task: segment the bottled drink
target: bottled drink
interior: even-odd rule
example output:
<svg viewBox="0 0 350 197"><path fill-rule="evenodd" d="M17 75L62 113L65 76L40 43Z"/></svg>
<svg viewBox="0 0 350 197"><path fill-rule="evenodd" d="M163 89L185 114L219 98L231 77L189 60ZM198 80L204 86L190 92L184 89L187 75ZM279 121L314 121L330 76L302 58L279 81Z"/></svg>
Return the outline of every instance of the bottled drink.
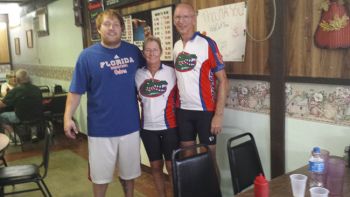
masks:
<svg viewBox="0 0 350 197"><path fill-rule="evenodd" d="M312 154L309 160L310 183L310 187L324 187L325 183L325 162L323 158L321 156L321 152L319 147L314 147L312 153Z"/></svg>

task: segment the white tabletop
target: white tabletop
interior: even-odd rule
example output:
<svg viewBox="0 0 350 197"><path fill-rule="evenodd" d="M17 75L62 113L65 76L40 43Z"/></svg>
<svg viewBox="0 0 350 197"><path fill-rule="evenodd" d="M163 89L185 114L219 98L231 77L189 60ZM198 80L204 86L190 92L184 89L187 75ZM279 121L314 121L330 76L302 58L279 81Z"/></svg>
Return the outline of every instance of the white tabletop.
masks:
<svg viewBox="0 0 350 197"><path fill-rule="evenodd" d="M8 146L10 140L8 136L2 133L0 133L0 151L1 151Z"/></svg>

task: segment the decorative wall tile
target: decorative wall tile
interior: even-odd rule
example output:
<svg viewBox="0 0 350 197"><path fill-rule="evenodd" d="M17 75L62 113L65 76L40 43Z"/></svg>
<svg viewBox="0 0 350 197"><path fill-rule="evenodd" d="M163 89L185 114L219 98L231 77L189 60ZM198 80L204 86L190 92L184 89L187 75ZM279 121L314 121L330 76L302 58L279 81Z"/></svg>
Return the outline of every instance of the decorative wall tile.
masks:
<svg viewBox="0 0 350 197"><path fill-rule="evenodd" d="M293 83L288 83L285 90L286 94L286 116L288 117L312 121L323 122L333 124L350 126L350 87L346 86L325 85ZM270 111L270 86L268 82L262 81L230 80L230 89L225 107L237 110L268 114ZM19 64L14 66L14 70L21 68L28 70L31 75L52 79L70 81L74 70L74 67L66 67L39 65L23 65Z"/></svg>
<svg viewBox="0 0 350 197"><path fill-rule="evenodd" d="M0 65L0 73L10 73L11 69L11 66L8 64L2 64L4 65Z"/></svg>
<svg viewBox="0 0 350 197"><path fill-rule="evenodd" d="M26 69L30 74L30 75L52 79L63 80L70 81L73 73L74 69L73 67L62 67L58 66L40 65L29 65L17 64L13 66L15 70L22 68L22 69Z"/></svg>
<svg viewBox="0 0 350 197"><path fill-rule="evenodd" d="M263 113L269 113L270 107L270 90L269 83L265 82L259 82L253 81L255 82L240 81L236 81L230 80L230 88L229 95L227 100L226 107L246 111L256 112Z"/></svg>
<svg viewBox="0 0 350 197"><path fill-rule="evenodd" d="M333 124L350 126L350 87L344 86L310 84L288 83L286 86L286 116L288 117L312 121L323 122ZM270 88L269 83L265 82L256 81L230 80L230 89L226 105L226 107L238 110L260 113L269 113L270 109Z"/></svg>

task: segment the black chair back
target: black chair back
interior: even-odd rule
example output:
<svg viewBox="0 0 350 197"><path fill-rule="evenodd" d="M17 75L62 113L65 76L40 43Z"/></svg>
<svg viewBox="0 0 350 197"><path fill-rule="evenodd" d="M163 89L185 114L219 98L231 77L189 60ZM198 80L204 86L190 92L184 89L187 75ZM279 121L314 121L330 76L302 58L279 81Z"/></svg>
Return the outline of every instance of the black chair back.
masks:
<svg viewBox="0 0 350 197"><path fill-rule="evenodd" d="M39 120L43 118L43 108L42 99L43 98L32 95L27 95L29 96L24 96L19 99L20 100L15 103L15 111L16 115L20 120L21 121L34 121Z"/></svg>
<svg viewBox="0 0 350 197"><path fill-rule="evenodd" d="M217 175L215 169L211 155L208 146L201 144L192 146L178 149L173 152L172 157L172 164L174 192L174 197L193 197L197 196L204 197L221 197L221 193ZM190 150L196 150L197 148L201 148L205 150L205 152L201 152L190 156L183 156L183 153Z"/></svg>
<svg viewBox="0 0 350 197"><path fill-rule="evenodd" d="M232 183L234 192L234 194L240 193L243 190L253 184L255 179L260 173L264 175L264 174L260 159L254 138L251 133L246 133L230 138L227 143L227 149L230 166ZM247 137L248 135L249 139L242 142L242 139ZM237 141L239 142L237 145Z"/></svg>
<svg viewBox="0 0 350 197"><path fill-rule="evenodd" d="M15 112L16 116L19 118L20 122L15 124L13 124L15 133L18 135L21 141L21 147L23 151L24 149L24 142L29 140L28 139L30 138L31 134L31 128L35 127L38 128L37 131L37 137L41 139L44 135L43 125L44 119L43 106L42 101L42 97L40 97L33 95L25 95L27 96L23 96L14 104ZM17 143L16 139L14 143Z"/></svg>
<svg viewBox="0 0 350 197"><path fill-rule="evenodd" d="M44 167L44 170L42 174L42 179L44 179L46 177L49 165L50 145L52 141L53 131L52 131L50 126L48 125L46 125L45 128L45 136L44 147L42 155L43 160L39 167ZM49 124L48 122L47 124Z"/></svg>
<svg viewBox="0 0 350 197"><path fill-rule="evenodd" d="M38 89L40 89L42 93L49 93L50 91L50 90L49 86L45 85L40 85L42 86L36 86L40 88Z"/></svg>
<svg viewBox="0 0 350 197"><path fill-rule="evenodd" d="M43 156L42 161L40 165L33 164L21 165L14 165L6 167L0 168L0 196L10 195L40 190L44 196L52 197L52 196L47 186L44 181L48 171L49 159L49 150L50 144L52 140L52 132L49 127L46 127L45 131L45 139L43 151ZM33 188L26 188L22 190L17 189L13 189L6 193L5 194L4 186L13 186L17 184L25 184L23 183L36 183L37 187ZM42 174L40 170L42 167L44 168ZM36 184L32 184L33 187Z"/></svg>
<svg viewBox="0 0 350 197"><path fill-rule="evenodd" d="M49 104L49 111L53 114L62 114L63 116L65 108L65 107L67 96L68 95L65 94L61 95L56 95L54 96Z"/></svg>

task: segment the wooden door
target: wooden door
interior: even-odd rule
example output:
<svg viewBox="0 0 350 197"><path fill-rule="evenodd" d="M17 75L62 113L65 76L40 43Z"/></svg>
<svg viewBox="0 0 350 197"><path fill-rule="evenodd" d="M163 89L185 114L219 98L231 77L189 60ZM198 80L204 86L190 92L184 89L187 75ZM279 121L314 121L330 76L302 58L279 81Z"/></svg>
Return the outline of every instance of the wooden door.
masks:
<svg viewBox="0 0 350 197"><path fill-rule="evenodd" d="M10 54L9 45L8 26L8 18L7 14L0 14L0 64L10 64Z"/></svg>

